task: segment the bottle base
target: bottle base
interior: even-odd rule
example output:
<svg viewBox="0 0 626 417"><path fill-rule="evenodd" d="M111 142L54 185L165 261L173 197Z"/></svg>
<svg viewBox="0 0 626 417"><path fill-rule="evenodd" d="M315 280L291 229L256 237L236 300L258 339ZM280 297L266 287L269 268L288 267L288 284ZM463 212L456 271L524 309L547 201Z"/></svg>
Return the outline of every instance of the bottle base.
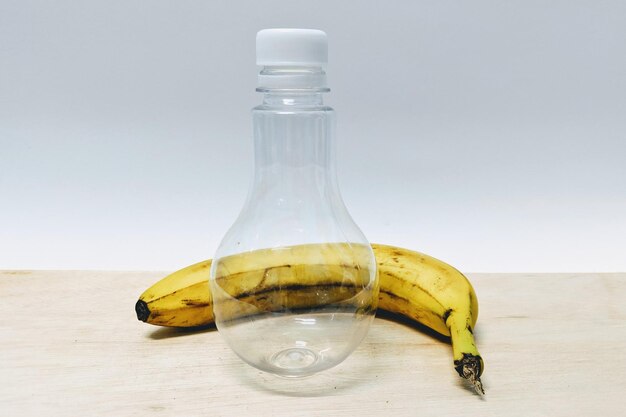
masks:
<svg viewBox="0 0 626 417"><path fill-rule="evenodd" d="M305 348L289 348L276 353L269 358L269 363L275 367L285 371L279 373L288 375L296 373L292 376L298 376L304 373L309 374L309 370L317 364L320 358L318 354L312 350Z"/></svg>
<svg viewBox="0 0 626 417"><path fill-rule="evenodd" d="M353 351L366 334L372 316L367 316L362 319L355 317L354 313L333 312L327 312L295 314L271 317L259 317L228 323L218 323L218 328L237 355L249 364L258 369L281 377L294 378L310 376L338 365Z"/></svg>

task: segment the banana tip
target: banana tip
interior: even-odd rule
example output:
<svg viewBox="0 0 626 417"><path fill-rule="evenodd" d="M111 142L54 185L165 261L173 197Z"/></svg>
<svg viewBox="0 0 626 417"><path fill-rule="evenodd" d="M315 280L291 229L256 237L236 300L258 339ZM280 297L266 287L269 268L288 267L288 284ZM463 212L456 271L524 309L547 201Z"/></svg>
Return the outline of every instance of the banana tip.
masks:
<svg viewBox="0 0 626 417"><path fill-rule="evenodd" d="M150 311L148 307L147 303L140 299L135 305L135 310L137 317L137 319L141 321L146 322L148 318L150 315Z"/></svg>
<svg viewBox="0 0 626 417"><path fill-rule="evenodd" d="M461 377L469 381L475 390L480 396L485 394L480 376L482 373L482 359L480 356L467 353L464 353L462 359L455 362L455 368Z"/></svg>

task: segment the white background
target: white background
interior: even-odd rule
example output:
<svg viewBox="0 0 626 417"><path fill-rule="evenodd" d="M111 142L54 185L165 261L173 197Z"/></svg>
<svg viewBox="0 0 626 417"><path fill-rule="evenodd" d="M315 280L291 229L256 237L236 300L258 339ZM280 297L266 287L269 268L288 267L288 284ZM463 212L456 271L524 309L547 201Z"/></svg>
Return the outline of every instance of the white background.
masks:
<svg viewBox="0 0 626 417"><path fill-rule="evenodd" d="M172 270L211 256L243 203L252 167L250 109L261 99L255 92L254 37L257 30L268 27L306 27L326 30L330 40L329 80L333 90L326 101L338 110L339 179L347 206L370 240L421 250L449 262L464 271L626 271L626 2L620 1L236 1L23 1L0 0L0 268L113 269Z"/></svg>

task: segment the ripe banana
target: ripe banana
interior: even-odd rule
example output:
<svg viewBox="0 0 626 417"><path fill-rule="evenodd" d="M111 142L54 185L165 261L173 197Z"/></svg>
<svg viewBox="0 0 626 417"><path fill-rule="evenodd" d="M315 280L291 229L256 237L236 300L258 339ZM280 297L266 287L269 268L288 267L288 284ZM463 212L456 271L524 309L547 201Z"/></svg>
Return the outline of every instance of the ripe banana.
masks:
<svg viewBox="0 0 626 417"><path fill-rule="evenodd" d="M473 331L478 314L478 303L474 290L465 276L450 265L424 254L397 247L373 244L379 276L378 308L407 317L423 324L441 334L451 338L455 368L459 375L469 381L479 393L484 394L480 377L485 366L475 346ZM233 258L227 262L228 275L218 276L219 284L237 303L222 308L222 313L235 319L249 313L241 309L242 301L253 306L249 314L260 311L270 311L288 298L291 308L310 307L321 301L316 296L322 288L327 296L324 303L337 303L356 295L345 282L348 275L356 290L369 277L368 271L348 266L337 257L333 258L330 250L319 245L302 245L289 252L254 251L247 254L245 258ZM190 327L211 324L214 320L211 295L208 282L211 259L174 272L156 283L141 295L135 306L138 319L156 325L180 327ZM297 280L298 286L282 285L289 293L287 298L280 296L280 291L276 291L277 280L288 267L290 279ZM322 262L301 262L303 253L321 253L325 254ZM343 280L343 285L333 285L333 280Z"/></svg>

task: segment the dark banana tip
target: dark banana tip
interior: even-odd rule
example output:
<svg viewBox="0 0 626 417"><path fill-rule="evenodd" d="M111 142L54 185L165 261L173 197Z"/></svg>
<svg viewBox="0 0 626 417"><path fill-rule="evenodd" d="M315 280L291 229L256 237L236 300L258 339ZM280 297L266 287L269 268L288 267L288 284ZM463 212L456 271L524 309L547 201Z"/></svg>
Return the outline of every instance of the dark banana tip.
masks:
<svg viewBox="0 0 626 417"><path fill-rule="evenodd" d="M480 378L483 369L482 358L479 356L468 353L464 353L462 359L454 362L456 370L462 378L464 378L470 382L478 394L484 395L484 389Z"/></svg>
<svg viewBox="0 0 626 417"><path fill-rule="evenodd" d="M135 306L135 310L137 317L137 319L141 321L146 322L148 318L150 315L150 311L148 307L147 303L140 299L141 300L138 300Z"/></svg>

